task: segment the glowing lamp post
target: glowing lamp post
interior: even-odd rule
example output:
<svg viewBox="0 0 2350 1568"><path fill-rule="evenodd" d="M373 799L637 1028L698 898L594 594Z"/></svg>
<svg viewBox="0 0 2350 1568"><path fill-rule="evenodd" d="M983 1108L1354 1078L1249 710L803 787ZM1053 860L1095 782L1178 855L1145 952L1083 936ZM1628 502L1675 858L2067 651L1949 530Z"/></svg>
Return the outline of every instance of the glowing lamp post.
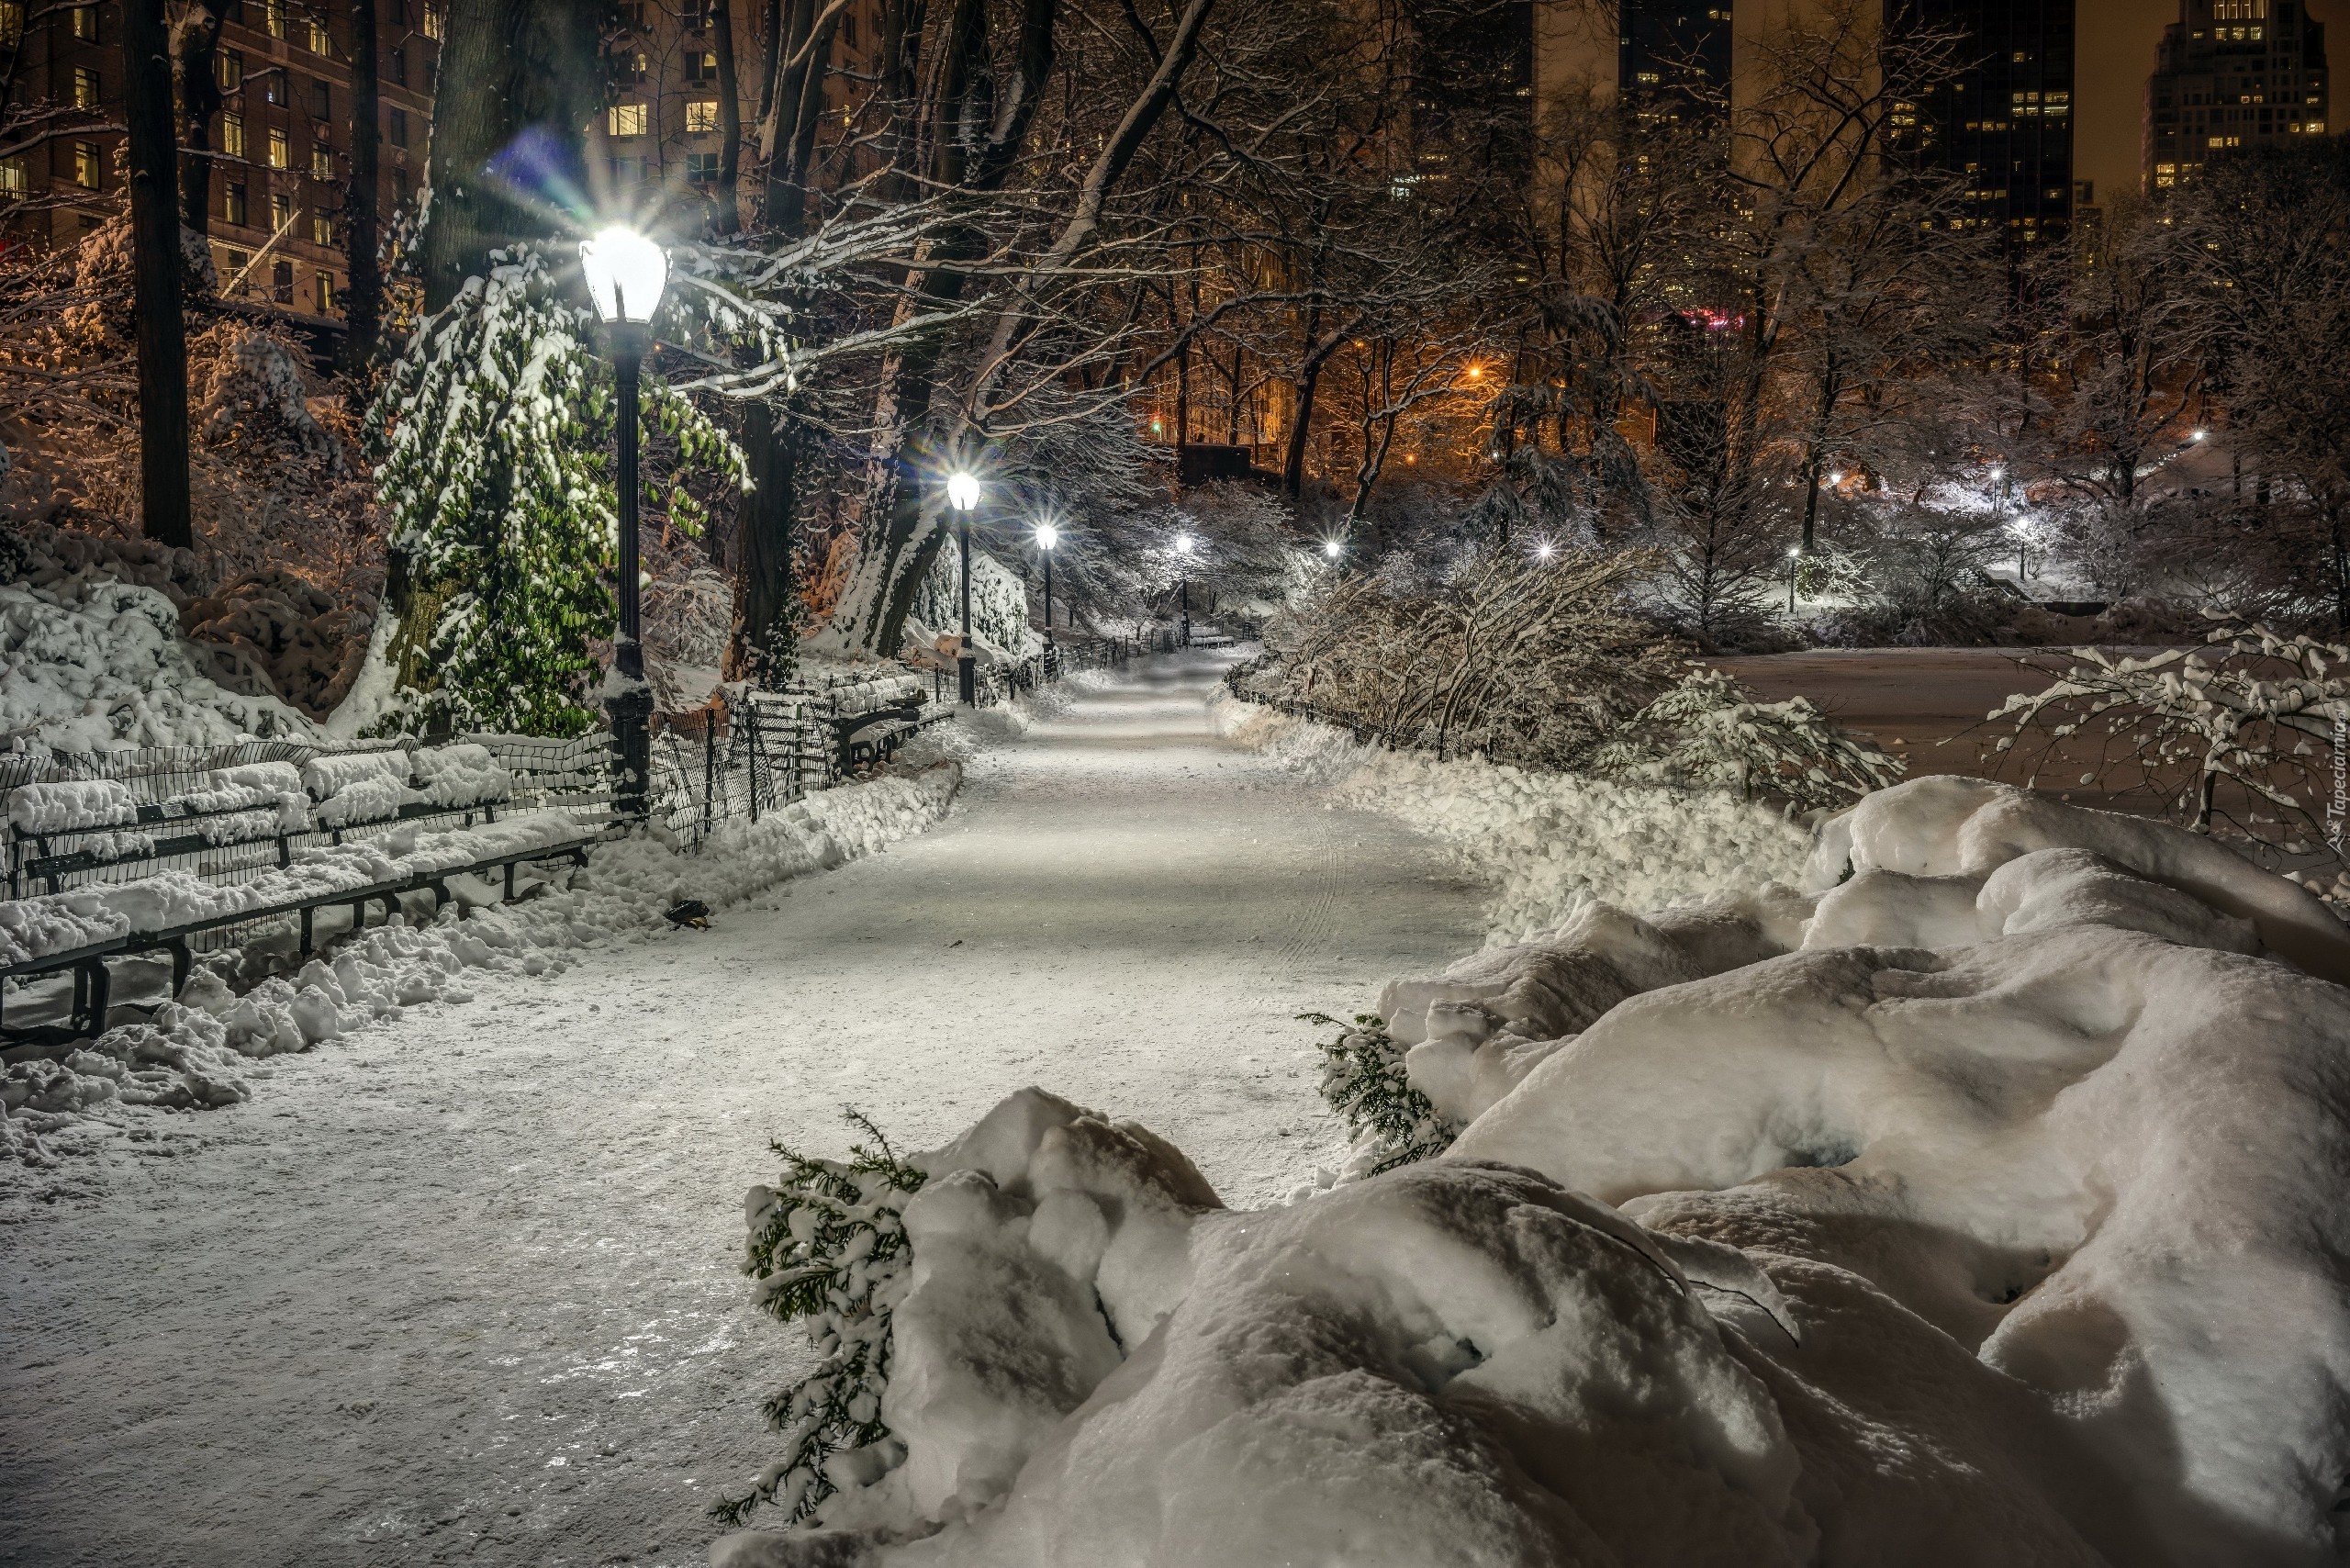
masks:
<svg viewBox="0 0 2350 1568"><path fill-rule="evenodd" d="M1334 564L1339 559L1343 552L1343 543L1336 538L1325 541L1323 547L1324 554Z"/></svg>
<svg viewBox="0 0 2350 1568"><path fill-rule="evenodd" d="M653 698L644 682L640 632L639 450L638 434L639 379L642 359L649 342L649 325L666 286L668 265L663 250L646 236L614 226L580 243L579 255L592 303L608 333L618 388L619 628L614 647L614 668L620 679L608 705L622 769L614 803L622 817L641 818L645 812L649 777L649 722Z"/></svg>
<svg viewBox="0 0 2350 1568"><path fill-rule="evenodd" d="M976 661L971 633L971 567L970 515L979 500L979 484L976 476L965 470L957 470L947 477L947 496L950 503L959 515L960 594L960 636L957 657L958 697L963 705L976 707Z"/></svg>
<svg viewBox="0 0 2350 1568"><path fill-rule="evenodd" d="M1035 536L1042 554L1043 586L1043 604L1045 626L1046 659L1048 675L1053 662L1052 575L1053 554L1058 543L1058 530L1052 523L1039 523Z"/></svg>
<svg viewBox="0 0 2350 1568"><path fill-rule="evenodd" d="M1194 547L1194 541L1187 532L1177 535L1173 542L1174 550L1183 564L1183 575L1178 583L1181 599L1181 616L1179 645L1187 647L1191 644L1192 635L1188 595L1188 563Z"/></svg>

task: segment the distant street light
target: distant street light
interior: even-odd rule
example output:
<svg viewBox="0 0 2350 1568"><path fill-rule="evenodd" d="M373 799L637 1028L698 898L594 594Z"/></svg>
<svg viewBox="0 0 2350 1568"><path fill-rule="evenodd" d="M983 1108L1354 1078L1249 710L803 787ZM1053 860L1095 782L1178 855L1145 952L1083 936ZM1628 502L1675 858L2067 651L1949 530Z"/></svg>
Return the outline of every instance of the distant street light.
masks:
<svg viewBox="0 0 2350 1568"><path fill-rule="evenodd" d="M1047 663L1049 663L1054 644L1052 612L1052 561L1058 536L1058 528L1047 522L1037 525L1035 537L1042 553L1045 633Z"/></svg>
<svg viewBox="0 0 2350 1568"><path fill-rule="evenodd" d="M1343 552L1343 545L1340 540L1333 538L1325 541L1323 546L1324 553L1327 558L1334 562L1339 558Z"/></svg>
<svg viewBox="0 0 2350 1568"><path fill-rule="evenodd" d="M1536 554L1539 560L1546 562L1551 559L1555 553L1555 547L1550 541L1543 541L1537 544Z"/></svg>
<svg viewBox="0 0 2350 1568"><path fill-rule="evenodd" d="M1788 573L1789 592L1788 597L1788 614L1793 615L1796 610L1797 575L1803 552L1799 546L1790 546L1787 553L1790 563Z"/></svg>
<svg viewBox="0 0 2350 1568"><path fill-rule="evenodd" d="M622 767L613 803L622 817L645 815L649 781L649 722L654 699L643 678L640 618L639 463L638 418L641 362L649 342L649 325L666 286L668 265L664 251L647 236L615 225L579 243L579 258L592 303L608 333L619 395L617 414L619 543L618 630L614 646L614 667L621 680L607 704Z"/></svg>
<svg viewBox="0 0 2350 1568"><path fill-rule="evenodd" d="M1183 576L1180 580L1181 608L1181 614L1179 641L1179 646L1189 647L1192 638L1188 594L1188 560L1193 550L1195 542L1188 532L1179 532L1173 542L1174 550L1185 565Z"/></svg>
<svg viewBox="0 0 2350 1568"><path fill-rule="evenodd" d="M2198 442L2203 442L2207 438L2208 432L2205 429L2198 428L2192 432L2191 440Z"/></svg>
<svg viewBox="0 0 2350 1568"><path fill-rule="evenodd" d="M976 707L976 661L971 631L971 568L970 514L979 499L979 482L969 472L958 469L949 475L946 487L950 503L959 513L960 586L960 633L957 656L958 699L966 706Z"/></svg>

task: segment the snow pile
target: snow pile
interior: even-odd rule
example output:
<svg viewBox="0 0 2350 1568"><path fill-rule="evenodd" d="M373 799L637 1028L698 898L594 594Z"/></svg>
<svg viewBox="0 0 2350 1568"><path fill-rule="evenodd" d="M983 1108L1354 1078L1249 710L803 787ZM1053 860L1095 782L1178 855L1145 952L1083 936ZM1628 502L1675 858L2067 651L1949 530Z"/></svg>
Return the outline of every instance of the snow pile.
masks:
<svg viewBox="0 0 2350 1568"><path fill-rule="evenodd" d="M32 783L18 786L8 792L7 821L24 834L44 834L136 822L138 803L127 786L113 778Z"/></svg>
<svg viewBox="0 0 2350 1568"><path fill-rule="evenodd" d="M166 817L263 809L270 811L285 832L299 832L310 824L309 800L303 789L301 772L291 763L280 761L245 765L207 773L194 787L161 803Z"/></svg>
<svg viewBox="0 0 2350 1568"><path fill-rule="evenodd" d="M1929 778L1877 794L1824 826L1807 884L1689 902L1645 917L1594 904L1561 930L1386 993L1413 1084L1471 1118L1447 1154L1263 1212L1227 1213L1179 1153L1147 1132L1024 1091L921 1166L929 1179L903 1213L912 1252L879 1406L889 1436L849 1463L816 1531L726 1538L718 1566L1529 1562L2316 1564L2338 1561L2350 1406L2350 937L2316 898L2188 834L1976 781Z"/></svg>
<svg viewBox="0 0 2350 1568"><path fill-rule="evenodd" d="M1693 790L1530 771L1476 759L1438 761L1428 754L1361 745L1331 726L1291 717L1219 692L1210 706L1220 731L1310 778L1332 785L1338 801L1387 812L1453 846L1472 868L1499 883L1488 921L1494 942L1510 942L1555 927L1592 899L1645 908L1692 895L1758 887L1798 878L1808 852L1809 835L1779 812L1721 790Z"/></svg>
<svg viewBox="0 0 2350 1568"><path fill-rule="evenodd" d="M688 896L717 909L781 880L874 852L939 820L951 805L961 770L944 765L820 792L761 818L722 823L699 855L681 854L648 836L609 842L592 849L588 865L511 905L497 903L495 890L453 883L459 897L419 925L378 925L288 975L291 954L260 948L205 960L182 997L144 1024L118 1025L62 1058L13 1062L0 1081L0 1149L46 1159L43 1137L69 1128L74 1117L125 1104L198 1108L248 1098L244 1059L297 1048L400 1015L405 1006L470 999L462 978L469 970L532 975L561 971L572 953L618 936L666 929L663 913ZM241 890L267 881L208 889L182 874L0 905L0 962L15 942L28 950L54 951L129 929L250 897ZM515 846L555 819L528 818L439 834L405 828L378 839L307 852L274 877L343 887L427 873L477 858L485 845ZM255 982L240 997L222 977L242 974Z"/></svg>
<svg viewBox="0 0 2350 1568"><path fill-rule="evenodd" d="M202 673L182 634L178 610L156 588L123 582L89 568L45 582L0 582L0 666L8 672L0 685L0 740L28 739L61 750L98 751L129 746L216 745L251 736L312 735L317 730L307 717L280 701L226 691Z"/></svg>
<svg viewBox="0 0 2350 1568"><path fill-rule="evenodd" d="M301 784L316 805L314 816L322 827L334 828L390 819L404 806L425 798L408 786L413 766L408 750L397 749L321 755L302 765Z"/></svg>

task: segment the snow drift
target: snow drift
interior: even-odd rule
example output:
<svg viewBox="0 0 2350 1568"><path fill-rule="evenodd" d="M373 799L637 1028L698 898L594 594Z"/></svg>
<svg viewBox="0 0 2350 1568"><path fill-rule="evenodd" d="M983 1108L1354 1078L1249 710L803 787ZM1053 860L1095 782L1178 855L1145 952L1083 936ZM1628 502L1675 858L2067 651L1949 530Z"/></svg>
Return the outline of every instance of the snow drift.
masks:
<svg viewBox="0 0 2350 1568"><path fill-rule="evenodd" d="M716 1565L1698 1563L2199 1565L2333 1562L2350 1452L2350 1223L2337 1197L2350 1169L2350 936L2313 896L2178 831L1972 781L1929 778L1882 792L1823 825L1805 880L1638 914L1599 903L1539 938L1389 986L1383 1004L1415 1087L1467 1125L1448 1154L1264 1212L1228 1212L1178 1152L1143 1130L1026 1091L922 1164L929 1179L903 1213L912 1257L892 1320L885 1445L852 1457L814 1531L731 1535L712 1550Z"/></svg>

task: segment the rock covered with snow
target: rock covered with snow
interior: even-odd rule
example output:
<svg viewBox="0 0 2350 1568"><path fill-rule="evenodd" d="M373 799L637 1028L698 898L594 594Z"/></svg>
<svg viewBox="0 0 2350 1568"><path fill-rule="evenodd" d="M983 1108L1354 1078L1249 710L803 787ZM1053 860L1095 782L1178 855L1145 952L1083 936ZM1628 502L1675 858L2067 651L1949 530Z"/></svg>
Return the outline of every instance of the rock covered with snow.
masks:
<svg viewBox="0 0 2350 1568"><path fill-rule="evenodd" d="M1260 1212L1230 1212L1137 1177L1181 1159L1156 1139L1029 1091L941 1155L907 1217L922 1311L892 1334L903 1361L883 1406L903 1462L829 1504L820 1531L731 1536L712 1551L717 1565L1690 1562L2314 1565L2336 1561L2350 1438L2349 991L2332 979L2341 928L2301 890L2176 830L1988 787L1927 779L1874 796L1823 827L1807 891L1781 885L1649 913L1586 903L1559 930L1389 988L1383 1003L1414 1084L1469 1122L1448 1154ZM1038 1181L1047 1144L1096 1138L1116 1180ZM1119 1277L1150 1282L1139 1316L1105 1265L1123 1248Z"/></svg>

